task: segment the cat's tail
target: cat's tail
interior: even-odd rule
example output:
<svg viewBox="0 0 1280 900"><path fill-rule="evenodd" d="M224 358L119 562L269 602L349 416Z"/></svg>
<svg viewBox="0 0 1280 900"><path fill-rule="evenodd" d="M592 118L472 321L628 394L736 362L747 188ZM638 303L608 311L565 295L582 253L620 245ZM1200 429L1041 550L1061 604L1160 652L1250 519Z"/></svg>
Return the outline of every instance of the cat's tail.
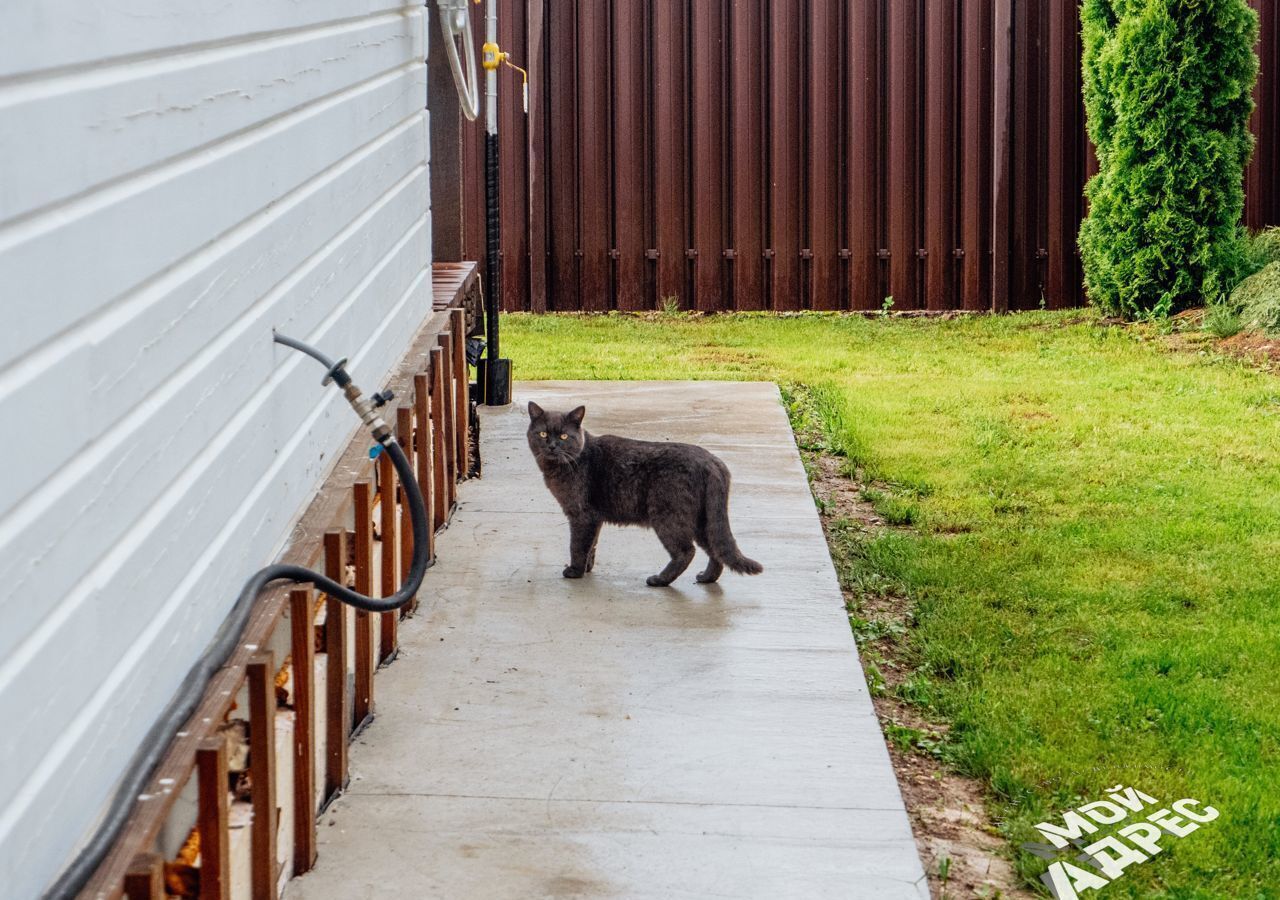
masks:
<svg viewBox="0 0 1280 900"><path fill-rule="evenodd" d="M731 531L728 515L728 505L730 478L727 468L721 466L713 476L707 479L704 497L705 507L707 548L717 561L734 572L747 575L755 575L763 572L763 566L758 562L745 556L741 551Z"/></svg>

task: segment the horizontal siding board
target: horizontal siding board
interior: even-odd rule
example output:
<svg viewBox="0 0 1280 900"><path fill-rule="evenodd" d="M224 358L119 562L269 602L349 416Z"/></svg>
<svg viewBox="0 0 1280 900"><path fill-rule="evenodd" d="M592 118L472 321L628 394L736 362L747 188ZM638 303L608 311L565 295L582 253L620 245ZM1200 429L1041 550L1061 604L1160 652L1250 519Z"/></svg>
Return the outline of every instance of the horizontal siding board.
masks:
<svg viewBox="0 0 1280 900"><path fill-rule="evenodd" d="M314 363L270 342L273 326L350 357L357 382L377 387L431 313L429 161L423 61L425 16L418 6L349 0L196 0L121 0L109 11L51 0L0 13L0 127L23 126L0 140L0 162L9 176L0 199L0 281L6 288L7 328L0 332L0 413L42 418L57 407L42 457L6 445L0 464L23 475L0 485L0 567L10 579L0 591L0 711L12 718L0 735L0 884L16 896L37 896L92 825L138 742L218 627L248 574L274 557L355 423L340 396L320 389Z"/></svg>
<svg viewBox="0 0 1280 900"><path fill-rule="evenodd" d="M0 192L0 222L79 194L103 182L138 172L231 135L399 67L422 54L413 25L421 13L408 16L394 15L249 43L216 48L203 54L135 65L112 73L24 85L21 90L0 91Z"/></svg>
<svg viewBox="0 0 1280 900"><path fill-rule="evenodd" d="M88 824L86 813L106 798L111 773L118 772L207 639L207 632L190 626L193 609L212 622L226 614L244 578L274 555L292 517L281 511L299 511L309 498L318 465L318 447L335 447L351 433L349 413L334 396L317 406L308 406L317 393L313 370L301 360L291 367L286 363L261 402L311 413L262 427L261 419L236 441L224 473L246 472L258 475L233 517L228 518L200 558L192 560L190 534L167 554L163 564L193 571L146 621L147 626L75 719L64 726L0 818L0 875L23 896L34 894L42 875L51 874L79 835L65 828L69 820ZM391 309L378 309L382 325L354 357L353 375L359 383L375 383L387 372L387 364L405 350L431 299L426 272ZM369 330L370 315L358 309L311 336L322 345L353 347ZM75 652L104 655L98 636L77 628ZM196 510L207 525L217 510L205 508ZM202 484L212 499L223 492Z"/></svg>
<svg viewBox="0 0 1280 900"><path fill-rule="evenodd" d="M217 150L95 193L71 206L0 231L0 282L14 292L8 302L9 327L0 331L0 359L14 360L86 316L196 250L365 143L419 112L425 95L425 65L414 63L220 145Z"/></svg>
<svg viewBox="0 0 1280 900"><path fill-rule="evenodd" d="M10 513L22 490L32 490L91 443L96 441L142 397L186 363L206 343L298 267L322 264L325 245L351 227L356 218L385 201L384 196L425 156L425 140L419 122L410 122L357 152L206 249L123 301L94 329L75 329L40 353L0 374L0 416L35 417L56 406L66 414L50 418L42 442L0 442L0 470L28 473L23 484L11 479L0 486L0 571L14 578L17 571L6 566L6 533L27 527L10 523Z"/></svg>
<svg viewBox="0 0 1280 900"><path fill-rule="evenodd" d="M273 324L288 332L288 322L333 308L355 287L386 250L386 245L422 215L426 193L426 171L420 166L370 212L264 296L236 310L231 327L209 332L206 344L181 367L159 381L159 388L50 477L40 490L0 524L0 576L12 591L0 601L0 616L7 624L0 638L0 660L8 660L13 649L50 610L28 601L33 592L60 598L71 589L84 566L108 552L172 479L184 472L190 458L219 433L241 404L235 378L252 376L251 359L246 358L242 341L258 337L243 330L252 321L268 337ZM0 662L0 684L8 664ZM139 442L139 433L152 436Z"/></svg>
<svg viewBox="0 0 1280 900"><path fill-rule="evenodd" d="M155 436L123 451L123 462L142 474L173 456L182 463L152 496L141 510L128 512L128 526L90 566L91 553L82 554L79 577L72 587L58 592L34 634L0 666L0 713L14 726L0 738L0 756L13 759L20 747L49 745L63 729L66 710L78 710L132 645L132 636L111 627L112 620L149 623L161 598L168 596L224 524L234 518L250 487L246 482L269 465L276 447L288 442L309 404L306 384L285 383L277 373L288 352L269 343L272 323L295 335L332 332L318 342L321 346L358 347L362 330L380 321L423 269L417 244L425 238L425 219L418 220L406 235L378 235L391 250L351 293L321 308L264 308L242 318L203 367L203 377L192 377L187 391L173 390L169 406L158 410L151 427L140 426L134 433ZM8 803L23 779L12 768L0 770L0 806ZM289 524L275 512L258 525L272 527L275 538L260 547L263 553L283 538ZM333 396L334 426L350 431L350 414L339 397ZM373 384L383 373L351 367L357 383ZM311 484L323 471L313 464L292 477ZM76 678L57 678L69 659L76 660ZM39 652L52 644L57 652Z"/></svg>
<svg viewBox="0 0 1280 900"><path fill-rule="evenodd" d="M422 5L385 0L246 0L115 0L108 4L85 3L81 0L40 0L36 2L5 3L0 28L0 79L13 78L121 57L187 53L193 45L205 45L269 33L318 27L340 20L354 20L393 10L412 11Z"/></svg>

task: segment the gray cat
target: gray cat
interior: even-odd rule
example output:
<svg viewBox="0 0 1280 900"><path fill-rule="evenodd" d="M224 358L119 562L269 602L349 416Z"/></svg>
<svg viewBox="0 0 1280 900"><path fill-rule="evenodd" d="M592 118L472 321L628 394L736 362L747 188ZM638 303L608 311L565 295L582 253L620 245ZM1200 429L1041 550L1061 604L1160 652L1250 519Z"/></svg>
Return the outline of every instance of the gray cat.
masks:
<svg viewBox="0 0 1280 900"><path fill-rule="evenodd" d="M580 406L568 413L549 412L530 401L528 443L548 487L570 521L570 564L562 571L566 578L580 578L594 567L596 545L602 524L641 525L652 528L672 558L663 571L646 579L649 586L667 586L687 568L695 555L695 543L709 555L710 563L695 579L700 583L716 582L725 567L741 574L761 574L762 564L743 556L730 529L728 517L729 470L721 460L701 447L680 443L639 441L610 435L593 436L581 427L586 409Z"/></svg>

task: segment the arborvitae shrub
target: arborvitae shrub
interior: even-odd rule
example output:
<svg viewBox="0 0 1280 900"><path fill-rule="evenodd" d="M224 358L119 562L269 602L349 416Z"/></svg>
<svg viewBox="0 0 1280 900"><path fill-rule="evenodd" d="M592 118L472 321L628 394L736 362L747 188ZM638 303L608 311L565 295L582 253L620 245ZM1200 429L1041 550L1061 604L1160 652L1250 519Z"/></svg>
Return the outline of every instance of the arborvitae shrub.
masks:
<svg viewBox="0 0 1280 900"><path fill-rule="evenodd" d="M1083 0L1084 92L1089 134L1097 149L1100 170L1086 188L1091 210L1081 229L1080 241L1088 296L1103 311L1131 318L1172 313L1230 291L1246 261L1240 218L1244 204L1243 173L1254 144L1248 127L1258 63L1254 50L1259 19L1246 0Z"/></svg>

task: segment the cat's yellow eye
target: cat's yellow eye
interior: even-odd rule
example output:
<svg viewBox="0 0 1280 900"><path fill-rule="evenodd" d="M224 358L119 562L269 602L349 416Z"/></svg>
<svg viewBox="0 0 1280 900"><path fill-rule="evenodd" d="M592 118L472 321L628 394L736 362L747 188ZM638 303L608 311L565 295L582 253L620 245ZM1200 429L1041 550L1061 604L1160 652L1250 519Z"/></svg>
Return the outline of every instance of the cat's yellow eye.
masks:
<svg viewBox="0 0 1280 900"><path fill-rule="evenodd" d="M543 439L547 437L547 433L546 431L542 431L541 433L540 431L540 435Z"/></svg>
<svg viewBox="0 0 1280 900"><path fill-rule="evenodd" d="M568 435L566 434L561 434L560 437L561 440L566 440L568 439Z"/></svg>

